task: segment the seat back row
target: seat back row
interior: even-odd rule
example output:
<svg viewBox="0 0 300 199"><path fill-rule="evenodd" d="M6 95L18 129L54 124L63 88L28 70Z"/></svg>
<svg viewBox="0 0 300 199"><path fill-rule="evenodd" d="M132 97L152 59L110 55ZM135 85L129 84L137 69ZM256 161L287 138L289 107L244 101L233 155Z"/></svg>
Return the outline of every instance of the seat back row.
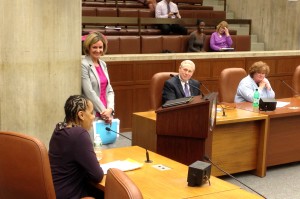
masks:
<svg viewBox="0 0 300 199"><path fill-rule="evenodd" d="M155 12L148 9L123 8L101 7L82 7L82 16L88 16L109 17L150 17L155 18ZM224 20L226 19L226 15L225 11L203 10L180 10L181 17L184 18L194 18L215 19Z"/></svg>
<svg viewBox="0 0 300 199"><path fill-rule="evenodd" d="M128 54L161 53L164 51L169 52L182 53L187 52L188 42L189 36L185 35L164 35L148 36L143 35L141 36L107 36L108 44L108 49L107 54ZM232 47L237 51L251 51L250 39L250 35L232 35L233 44ZM207 36L204 48L207 52L211 51L209 44L210 36Z"/></svg>

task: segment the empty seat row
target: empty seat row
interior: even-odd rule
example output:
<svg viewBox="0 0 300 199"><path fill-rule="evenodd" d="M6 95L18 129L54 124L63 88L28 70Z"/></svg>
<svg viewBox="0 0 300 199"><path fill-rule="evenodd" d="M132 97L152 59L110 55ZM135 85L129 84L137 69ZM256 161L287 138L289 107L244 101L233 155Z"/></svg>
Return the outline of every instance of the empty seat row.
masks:
<svg viewBox="0 0 300 199"><path fill-rule="evenodd" d="M150 17L154 18L155 16L155 12L148 9L123 8L101 7L82 7L82 16L91 16L112 17ZM214 19L225 20L226 18L226 13L225 11L203 10L180 10L180 14L182 18L191 18L196 19L194 18L205 19Z"/></svg>
<svg viewBox="0 0 300 199"><path fill-rule="evenodd" d="M187 52L187 48L189 36L185 35L161 35L153 36L146 35L142 36L107 36L108 43L108 47L107 54L130 54L153 53L161 53L164 51L179 53ZM237 51L251 51L250 39L250 35L232 35L233 44L232 47ZM206 42L204 47L207 52L211 51L209 45L210 36L207 36Z"/></svg>

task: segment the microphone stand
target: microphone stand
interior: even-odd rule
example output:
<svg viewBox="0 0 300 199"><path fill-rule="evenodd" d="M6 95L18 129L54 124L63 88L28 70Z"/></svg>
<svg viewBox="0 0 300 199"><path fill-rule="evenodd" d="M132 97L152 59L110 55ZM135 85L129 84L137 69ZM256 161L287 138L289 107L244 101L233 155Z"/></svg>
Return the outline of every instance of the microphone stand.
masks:
<svg viewBox="0 0 300 199"><path fill-rule="evenodd" d="M226 117L225 109L226 108L221 105L223 104L218 104L221 106L223 114L221 115L224 117Z"/></svg>

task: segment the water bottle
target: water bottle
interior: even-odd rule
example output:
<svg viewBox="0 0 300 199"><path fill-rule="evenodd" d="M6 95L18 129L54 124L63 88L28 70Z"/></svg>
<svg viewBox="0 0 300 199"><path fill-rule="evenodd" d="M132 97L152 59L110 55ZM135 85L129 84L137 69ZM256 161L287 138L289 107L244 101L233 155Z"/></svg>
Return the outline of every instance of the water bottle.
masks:
<svg viewBox="0 0 300 199"><path fill-rule="evenodd" d="M101 160L102 158L102 141L99 135L98 134L95 136L94 143L94 150L96 154L97 158L97 160Z"/></svg>
<svg viewBox="0 0 300 199"><path fill-rule="evenodd" d="M258 91L258 90L257 88L254 92L253 99L253 106L254 108L258 108L259 107L259 103L260 95Z"/></svg>

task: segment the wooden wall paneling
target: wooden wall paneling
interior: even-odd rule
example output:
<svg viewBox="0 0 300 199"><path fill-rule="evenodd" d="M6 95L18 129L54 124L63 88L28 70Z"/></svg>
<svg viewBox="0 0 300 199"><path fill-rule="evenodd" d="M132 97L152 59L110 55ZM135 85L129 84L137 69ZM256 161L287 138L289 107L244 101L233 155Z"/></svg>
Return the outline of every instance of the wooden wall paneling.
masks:
<svg viewBox="0 0 300 199"><path fill-rule="evenodd" d="M129 61L127 62L107 62L107 65L111 83L112 83L112 86L116 86L120 85L124 86L125 85L133 85L133 70L134 62ZM114 90L114 87L113 88Z"/></svg>
<svg viewBox="0 0 300 199"><path fill-rule="evenodd" d="M138 112L149 111L151 106L150 105L150 90L149 92L150 81L148 84L142 85L135 85L134 88L133 104L133 108L134 112Z"/></svg>
<svg viewBox="0 0 300 199"><path fill-rule="evenodd" d="M121 132L130 131L131 129L131 121L133 110L133 106L134 102L133 98L134 94L133 95L134 90L133 90L132 86L116 86L112 89L114 89L115 95L115 114L116 112L115 118L119 118L120 120L120 130Z"/></svg>
<svg viewBox="0 0 300 199"><path fill-rule="evenodd" d="M198 80L207 80L211 79L212 70L211 69L211 60L207 59L200 59L196 60L191 60L195 63L196 67L193 77Z"/></svg>
<svg viewBox="0 0 300 199"><path fill-rule="evenodd" d="M253 58L246 58L246 68L245 68L248 74L248 70L250 66L252 66L253 63L260 61L262 61L269 65L270 69L269 77L270 76L274 76L272 75L276 74L276 58L274 57L257 57Z"/></svg>
<svg viewBox="0 0 300 199"><path fill-rule="evenodd" d="M281 76L279 77L272 77L268 78L275 93L275 98L283 98L292 97L293 95L293 93L291 89L283 83L282 82L283 79L288 85L292 86L292 77L290 76Z"/></svg>
<svg viewBox="0 0 300 199"><path fill-rule="evenodd" d="M201 83L205 86L201 86L201 90L204 94L208 94L208 91L203 87L206 86L210 92L218 92L218 80L208 80L206 81L201 81Z"/></svg>
<svg viewBox="0 0 300 199"><path fill-rule="evenodd" d="M214 78L218 79L223 69L230 68L245 68L245 58L231 58L229 59L219 59L211 60L212 73L211 77Z"/></svg>
<svg viewBox="0 0 300 199"><path fill-rule="evenodd" d="M142 84L149 83L149 81L155 73L162 72L166 72L171 71L169 72L175 71L175 61L173 60L167 60L161 61L163 60L158 60L156 61L140 61L136 62L134 68L133 73L133 77L136 84Z"/></svg>
<svg viewBox="0 0 300 199"><path fill-rule="evenodd" d="M278 57L277 61L277 69L276 71L278 75L293 75L294 72L297 66L300 65L300 57L296 56L292 56L294 57Z"/></svg>

